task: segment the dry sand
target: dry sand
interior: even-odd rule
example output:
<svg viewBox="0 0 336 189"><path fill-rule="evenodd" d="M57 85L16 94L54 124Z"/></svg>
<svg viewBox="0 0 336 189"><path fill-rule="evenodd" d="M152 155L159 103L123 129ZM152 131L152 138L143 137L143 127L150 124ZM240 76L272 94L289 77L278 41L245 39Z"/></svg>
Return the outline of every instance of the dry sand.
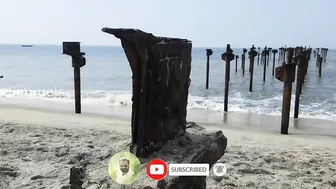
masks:
<svg viewBox="0 0 336 189"><path fill-rule="evenodd" d="M108 160L116 153L120 151L128 151L130 140L130 122L100 116L86 115L76 115L68 113L48 112L11 108L0 108L0 189L28 189L51 188L59 189L69 183L69 170L75 164L86 164L90 180L85 184L89 189L122 188L142 188L149 185L154 186L157 182L150 181L145 174L146 164L143 164L143 173L137 183L127 187L121 187L113 183L108 176L107 169ZM256 132L224 127L223 131L228 139L228 146L225 155L218 161L226 163L228 169L226 176L218 178L211 175L207 179L207 188L266 188L336 188L336 139L332 137L308 135L294 135L282 136L277 134ZM168 161L177 154L170 153L174 145L168 145L166 149L154 155ZM199 134L217 129L206 125L207 131L190 130L191 133Z"/></svg>

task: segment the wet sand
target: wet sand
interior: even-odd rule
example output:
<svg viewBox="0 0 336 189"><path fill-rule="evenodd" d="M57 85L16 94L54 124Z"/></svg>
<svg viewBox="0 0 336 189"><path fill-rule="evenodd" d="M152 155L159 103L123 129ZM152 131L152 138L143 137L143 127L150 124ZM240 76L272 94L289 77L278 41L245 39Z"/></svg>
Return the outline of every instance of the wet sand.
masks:
<svg viewBox="0 0 336 189"><path fill-rule="evenodd" d="M1 107L0 115L0 188L15 188L19 189L42 188L61 188L69 183L69 170L76 163L87 164L87 172L90 176L90 180L86 184L86 188L123 188L112 182L108 176L107 169L108 160L116 153L120 151L127 151L130 140L130 122L106 116L90 115L76 115L70 112L21 109L10 107ZM316 129L320 134L313 135L305 130L300 130L301 134L294 134L286 136L280 135L274 130L255 130L254 127L263 124L265 128L277 128L279 124L268 118L264 118L259 121L243 118L237 114L231 118L229 113L226 124L220 124L214 121L210 124L203 125L209 132L221 128L228 139L228 145L225 155L218 161L226 163L228 169L226 175L220 178L210 175L207 179L207 188L312 188L329 188L336 187L336 141L332 132L321 129ZM139 181L132 185L124 188L142 188L146 186L155 186L156 182L149 180L145 174L146 164L143 164L143 172ZM155 156L168 160L173 154L159 152ZM310 120L299 123L315 123ZM250 124L244 128L247 120ZM318 124L320 120L314 120ZM292 127L290 131L296 131ZM314 125L305 126L309 128ZM203 119L199 115L198 119ZM329 133L326 137L324 133Z"/></svg>

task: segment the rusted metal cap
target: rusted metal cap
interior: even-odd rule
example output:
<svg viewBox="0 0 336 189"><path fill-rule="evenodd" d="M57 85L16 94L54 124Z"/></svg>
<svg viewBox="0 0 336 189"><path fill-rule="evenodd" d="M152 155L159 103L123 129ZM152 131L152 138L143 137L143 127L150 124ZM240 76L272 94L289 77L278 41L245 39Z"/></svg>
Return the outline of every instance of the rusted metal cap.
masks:
<svg viewBox="0 0 336 189"><path fill-rule="evenodd" d="M223 60L227 62L229 62L233 60L234 60L234 56L233 51L230 47L229 43L227 46L227 49L225 53L223 53L221 57L222 59Z"/></svg>
<svg viewBox="0 0 336 189"><path fill-rule="evenodd" d="M206 54L207 56L211 56L213 53L212 49L206 49Z"/></svg>
<svg viewBox="0 0 336 189"><path fill-rule="evenodd" d="M250 48L249 55L250 58L255 58L253 57L257 56L258 53L255 51L255 49L254 45Z"/></svg>

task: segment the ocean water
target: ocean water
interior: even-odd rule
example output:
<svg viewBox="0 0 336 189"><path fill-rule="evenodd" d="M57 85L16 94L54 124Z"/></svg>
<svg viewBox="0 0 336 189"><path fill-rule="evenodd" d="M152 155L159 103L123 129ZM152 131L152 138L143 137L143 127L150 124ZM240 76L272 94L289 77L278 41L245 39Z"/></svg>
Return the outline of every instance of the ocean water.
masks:
<svg viewBox="0 0 336 189"><path fill-rule="evenodd" d="M33 107L42 106L49 108L56 108L58 104L67 104L66 108L73 109L74 100L73 83L73 70L71 66L71 57L62 54L62 46L37 45L31 48L23 48L19 45L0 45L0 75L4 76L0 81L0 103L7 104L25 105ZM86 53L87 64L81 70L82 106L87 106L86 111L98 112L102 111L107 112L114 107L131 107L131 71L122 47L94 46L82 46L82 51ZM238 62L238 72L235 74L235 60L231 64L229 99L229 111L271 115L281 115L283 83L271 76L272 58L267 69L265 84L262 80L263 66L255 66L254 73L253 93L249 92L249 86L248 59L246 59L246 69L244 78L240 68L241 58ZM318 70L315 65L315 57L311 59L300 102L300 117L306 117L332 120L336 120L336 51L329 49L326 63L323 65L322 78L318 78ZM210 80L209 89L205 90L205 79L206 61L205 48L193 48L192 55L191 83L188 104L189 109L205 110L211 112L219 112L223 111L224 78L225 74L224 67L225 63L220 58L226 48L213 48L214 53L210 58ZM235 54L241 55L243 49L232 46ZM292 97L292 113L294 108L295 83L294 82ZM277 55L275 65L279 65Z"/></svg>

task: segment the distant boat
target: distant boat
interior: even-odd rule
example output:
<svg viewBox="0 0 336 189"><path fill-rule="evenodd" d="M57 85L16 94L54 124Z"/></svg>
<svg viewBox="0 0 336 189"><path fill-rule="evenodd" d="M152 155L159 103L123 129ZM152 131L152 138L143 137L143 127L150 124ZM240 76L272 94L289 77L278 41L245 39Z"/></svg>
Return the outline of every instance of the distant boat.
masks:
<svg viewBox="0 0 336 189"><path fill-rule="evenodd" d="M22 45L22 47L33 47L33 45Z"/></svg>

